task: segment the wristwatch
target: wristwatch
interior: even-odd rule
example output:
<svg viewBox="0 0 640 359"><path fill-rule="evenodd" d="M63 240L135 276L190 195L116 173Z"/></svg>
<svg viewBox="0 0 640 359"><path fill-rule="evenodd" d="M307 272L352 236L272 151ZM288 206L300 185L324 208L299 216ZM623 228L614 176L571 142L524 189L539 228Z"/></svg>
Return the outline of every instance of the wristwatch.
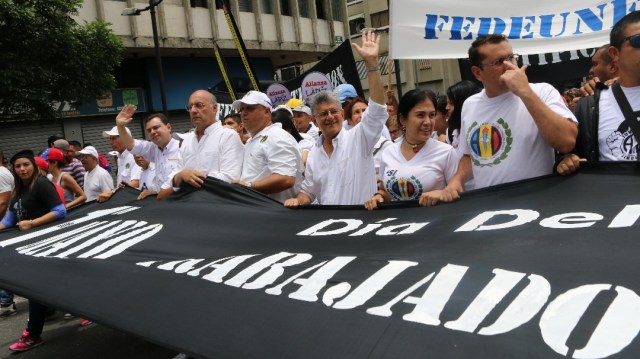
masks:
<svg viewBox="0 0 640 359"><path fill-rule="evenodd" d="M368 72L379 71L379 66L375 65L377 66L367 66L367 70Z"/></svg>
<svg viewBox="0 0 640 359"><path fill-rule="evenodd" d="M252 183L250 182L245 182L245 186L249 188L252 188Z"/></svg>

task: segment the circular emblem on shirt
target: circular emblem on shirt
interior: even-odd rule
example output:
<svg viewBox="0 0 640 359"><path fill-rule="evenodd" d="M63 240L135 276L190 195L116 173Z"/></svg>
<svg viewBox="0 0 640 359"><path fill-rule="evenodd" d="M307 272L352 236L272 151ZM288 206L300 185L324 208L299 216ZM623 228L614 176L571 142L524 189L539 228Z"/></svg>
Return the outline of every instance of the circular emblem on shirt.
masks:
<svg viewBox="0 0 640 359"><path fill-rule="evenodd" d="M479 124L475 122L469 127L468 136L468 141L471 154L471 158L474 164L478 166L491 166L496 165L507 158L513 140L511 136L511 131L508 125L503 119L499 119L496 123L485 123Z"/></svg>
<svg viewBox="0 0 640 359"><path fill-rule="evenodd" d="M617 131L612 132L606 139L606 143L613 156L621 160L632 161L638 161L638 155L639 145L631 129L623 124L619 127Z"/></svg>
<svg viewBox="0 0 640 359"><path fill-rule="evenodd" d="M421 195L423 187L420 181L416 177L412 176L409 178L403 177L397 178L394 176L387 180L385 187L386 187L388 193L390 193L393 198L397 200L412 200L417 199Z"/></svg>

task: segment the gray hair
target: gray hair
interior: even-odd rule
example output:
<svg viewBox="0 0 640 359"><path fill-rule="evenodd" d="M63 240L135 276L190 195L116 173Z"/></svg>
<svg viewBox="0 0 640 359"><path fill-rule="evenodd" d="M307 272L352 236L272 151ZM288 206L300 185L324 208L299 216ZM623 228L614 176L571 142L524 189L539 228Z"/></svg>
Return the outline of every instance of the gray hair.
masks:
<svg viewBox="0 0 640 359"><path fill-rule="evenodd" d="M323 103L336 103L338 108L341 110L342 108L341 102L338 94L332 91L321 91L313 96L311 100L310 106L313 114L315 117L317 114L317 106Z"/></svg>

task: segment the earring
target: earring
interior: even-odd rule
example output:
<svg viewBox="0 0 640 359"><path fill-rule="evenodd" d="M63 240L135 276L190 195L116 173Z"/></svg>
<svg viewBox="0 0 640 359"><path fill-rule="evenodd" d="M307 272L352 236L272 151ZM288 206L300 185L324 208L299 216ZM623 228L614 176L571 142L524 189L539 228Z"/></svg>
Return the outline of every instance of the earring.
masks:
<svg viewBox="0 0 640 359"><path fill-rule="evenodd" d="M406 126L403 126L401 129L403 133L406 133Z"/></svg>

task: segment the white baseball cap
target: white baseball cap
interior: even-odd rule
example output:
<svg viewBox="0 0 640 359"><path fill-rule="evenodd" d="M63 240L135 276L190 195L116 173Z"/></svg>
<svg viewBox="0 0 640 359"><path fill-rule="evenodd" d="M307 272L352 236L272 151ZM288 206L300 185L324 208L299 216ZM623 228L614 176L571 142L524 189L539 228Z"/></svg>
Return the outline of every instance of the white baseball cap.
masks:
<svg viewBox="0 0 640 359"><path fill-rule="evenodd" d="M90 155L96 158L97 161L98 159L98 153L95 147L91 146L88 146L77 152L77 154L82 155Z"/></svg>
<svg viewBox="0 0 640 359"><path fill-rule="evenodd" d="M119 136L118 128L119 127L115 126L109 131L103 131L102 135L104 138L108 138L112 136ZM130 130L126 127L125 128L126 130L129 135L131 136L131 134Z"/></svg>
<svg viewBox="0 0 640 359"><path fill-rule="evenodd" d="M234 101L232 105L233 109L239 110L242 104L251 105L261 105L267 108L271 109L272 105L270 100L268 96L264 93L257 91L249 91L244 95L242 99Z"/></svg>
<svg viewBox="0 0 640 359"><path fill-rule="evenodd" d="M293 112L291 108L285 105L279 105L272 109L271 113L279 110L283 110L289 113L292 118L293 116Z"/></svg>
<svg viewBox="0 0 640 359"><path fill-rule="evenodd" d="M312 114L311 110L308 106L302 105L303 106L298 106L292 109L293 112L303 112L308 115L311 116L312 116Z"/></svg>

